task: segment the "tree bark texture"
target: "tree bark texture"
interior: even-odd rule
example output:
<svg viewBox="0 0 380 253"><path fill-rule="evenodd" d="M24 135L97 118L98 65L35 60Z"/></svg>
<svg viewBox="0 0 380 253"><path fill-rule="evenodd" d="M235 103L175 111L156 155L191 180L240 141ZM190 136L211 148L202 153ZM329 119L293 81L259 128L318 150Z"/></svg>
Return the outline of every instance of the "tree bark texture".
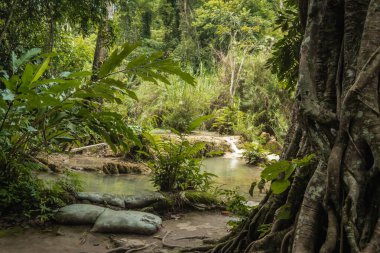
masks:
<svg viewBox="0 0 380 253"><path fill-rule="evenodd" d="M326 252L380 252L380 143L379 88L380 48L380 0L300 0L300 13L304 29L304 36L300 51L299 79L292 122L285 143L285 147L281 158L288 160L314 153L317 158L312 164L295 171L291 187L284 193L277 195L270 193L251 214L248 220L211 250L212 253L255 252L294 252L299 253ZM289 219L282 219L279 215L279 209L285 205L290 207L291 213ZM271 230L266 236L260 237L259 228L265 224L271 224Z"/></svg>
<svg viewBox="0 0 380 253"><path fill-rule="evenodd" d="M113 18L114 12L112 3L108 3L106 7L107 12L105 17L103 17L100 21L98 29L98 33L96 43L92 68L94 75L92 76L92 80L96 80L97 79L96 72L98 71L102 64L106 59L108 55L108 49L111 45L111 39L112 35L111 28L111 22Z"/></svg>

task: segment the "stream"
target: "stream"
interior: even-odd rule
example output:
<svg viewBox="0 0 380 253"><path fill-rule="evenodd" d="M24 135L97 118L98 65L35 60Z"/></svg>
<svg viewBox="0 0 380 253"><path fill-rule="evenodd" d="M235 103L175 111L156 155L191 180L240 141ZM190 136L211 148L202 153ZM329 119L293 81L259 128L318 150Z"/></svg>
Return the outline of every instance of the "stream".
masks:
<svg viewBox="0 0 380 253"><path fill-rule="evenodd" d="M231 158L217 157L215 158L208 158L203 161L203 170L216 175L214 179L215 185L220 186L225 189L233 189L238 187L238 192L251 200L258 201L263 197L257 190L252 198L249 196L248 191L252 182L260 178L261 169L257 167L248 166L242 158ZM155 189L150 179L149 175L133 175L129 174L125 175L106 175L98 173L84 172L79 172L77 173L83 184L83 190L85 191L132 195L144 191L151 191Z"/></svg>

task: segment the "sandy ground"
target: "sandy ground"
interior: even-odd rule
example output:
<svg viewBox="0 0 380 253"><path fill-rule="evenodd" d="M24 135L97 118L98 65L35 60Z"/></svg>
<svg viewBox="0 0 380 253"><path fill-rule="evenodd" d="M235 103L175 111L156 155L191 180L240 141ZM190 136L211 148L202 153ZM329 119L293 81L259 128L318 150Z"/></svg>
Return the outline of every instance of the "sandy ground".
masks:
<svg viewBox="0 0 380 253"><path fill-rule="evenodd" d="M114 241L121 241L134 244L152 244L152 246L139 252L152 253L178 252L179 247L175 249L163 248L161 240L150 236L143 236L120 234L115 235L94 233L90 233L90 227L84 226L76 226L72 227L58 225L45 230L31 229L24 229L0 230L0 253L55 253L59 252L76 253L105 253L106 251L115 247ZM202 240L198 239L184 239L178 240L179 238L197 236L203 236L207 238L214 239L220 238L228 233L226 222L231 218L222 215L220 212L213 212L194 212L183 214L175 215L176 219L164 220L162 229L154 236L162 237L169 232L165 240L167 244L185 247L192 247L202 245ZM115 239L111 241L110 237Z"/></svg>

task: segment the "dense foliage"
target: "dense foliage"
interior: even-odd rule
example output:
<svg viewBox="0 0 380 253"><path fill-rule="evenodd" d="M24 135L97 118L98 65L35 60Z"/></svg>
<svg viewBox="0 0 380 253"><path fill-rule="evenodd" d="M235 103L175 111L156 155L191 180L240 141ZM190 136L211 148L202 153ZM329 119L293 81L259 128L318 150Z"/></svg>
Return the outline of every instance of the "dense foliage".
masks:
<svg viewBox="0 0 380 253"><path fill-rule="evenodd" d="M0 2L0 174L2 182L1 189L4 196L14 196L14 183L36 181L35 188L26 192L43 192L47 188L36 179L33 170L45 166L37 159L37 155L66 151L75 146L87 145L102 141L107 142L114 151L130 152L125 157L133 157L141 147L146 153L142 156L153 158L154 183L161 188L168 190L199 189L207 187L211 176L200 172L200 162L193 157L199 154L200 146L190 144L180 133L180 143L154 140L144 136L147 129L164 128L187 133L189 125L197 118L211 114L215 116L202 124L201 129L227 134L241 135L248 142L254 141L263 130L274 136L281 142L285 134L291 105L289 92L279 89L279 84L287 83L294 87L294 73L297 63L295 54L299 45L298 20L291 26L295 18L294 3L286 1L285 9L281 9L281 15L276 14L281 1L248 0L244 1L234 0L134 0L126 1L112 0L78 1L71 0L47 1L38 0L28 1L7 0ZM255 150L250 153L248 162L255 163L259 160ZM281 29L272 29L275 19ZM291 55L288 66L282 60ZM276 72L271 74L267 60Z"/></svg>

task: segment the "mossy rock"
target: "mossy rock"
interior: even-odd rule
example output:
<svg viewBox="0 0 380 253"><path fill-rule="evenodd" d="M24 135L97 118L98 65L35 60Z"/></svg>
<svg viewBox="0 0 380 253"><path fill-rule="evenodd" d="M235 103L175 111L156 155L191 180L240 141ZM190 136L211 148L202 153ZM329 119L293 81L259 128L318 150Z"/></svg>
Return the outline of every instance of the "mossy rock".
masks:
<svg viewBox="0 0 380 253"><path fill-rule="evenodd" d="M174 209L175 203L176 205L175 199L172 194L162 192L160 193L165 197L152 204L153 209L158 212L162 212Z"/></svg>

